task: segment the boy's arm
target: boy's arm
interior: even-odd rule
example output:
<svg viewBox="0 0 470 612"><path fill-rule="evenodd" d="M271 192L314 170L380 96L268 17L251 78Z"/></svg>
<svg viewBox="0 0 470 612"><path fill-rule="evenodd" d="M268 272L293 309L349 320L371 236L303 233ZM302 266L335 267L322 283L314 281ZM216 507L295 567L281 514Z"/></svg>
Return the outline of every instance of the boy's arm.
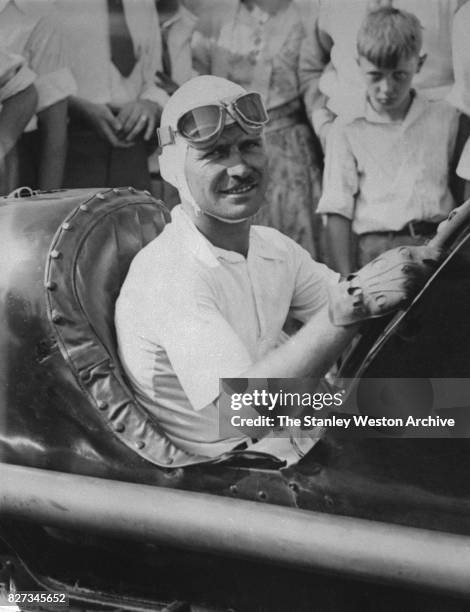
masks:
<svg viewBox="0 0 470 612"><path fill-rule="evenodd" d="M38 121L41 138L40 141L39 188L43 190L57 189L62 187L63 177L67 147L67 101L63 100L52 105L38 113Z"/></svg>
<svg viewBox="0 0 470 612"><path fill-rule="evenodd" d="M355 262L352 256L351 239L351 226L355 213L356 199L360 190L357 160L348 137L348 126L336 120L332 126L329 136L325 161L323 193L318 206L317 213L327 216L326 236L330 267L344 275L348 274L355 269Z"/></svg>
<svg viewBox="0 0 470 612"><path fill-rule="evenodd" d="M337 214L328 214L326 226L326 243L328 255L328 264L334 270L345 276L353 272L356 266L352 253L351 228L351 221L345 217Z"/></svg>

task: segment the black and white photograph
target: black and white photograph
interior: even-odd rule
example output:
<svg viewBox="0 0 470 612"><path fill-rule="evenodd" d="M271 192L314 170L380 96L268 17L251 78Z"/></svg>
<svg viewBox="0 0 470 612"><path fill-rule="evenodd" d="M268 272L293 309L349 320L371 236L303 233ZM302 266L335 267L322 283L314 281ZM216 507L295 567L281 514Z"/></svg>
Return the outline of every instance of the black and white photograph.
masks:
<svg viewBox="0 0 470 612"><path fill-rule="evenodd" d="M470 0L0 0L0 612L469 612L470 601Z"/></svg>

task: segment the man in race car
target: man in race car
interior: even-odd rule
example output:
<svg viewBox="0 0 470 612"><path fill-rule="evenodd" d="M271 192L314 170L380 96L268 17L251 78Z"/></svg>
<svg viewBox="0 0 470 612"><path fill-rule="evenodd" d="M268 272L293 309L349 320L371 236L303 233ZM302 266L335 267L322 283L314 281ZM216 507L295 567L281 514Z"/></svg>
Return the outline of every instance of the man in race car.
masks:
<svg viewBox="0 0 470 612"><path fill-rule="evenodd" d="M429 273L438 254L428 247L413 247L395 250L341 282L338 275L315 261L300 246L276 230L250 224L262 201L266 182L266 157L262 132L269 119L260 97L225 79L205 75L189 81L176 91L164 109L159 134L162 151L160 165L162 176L178 189L182 203L172 210L172 222L133 261L117 303L116 324L121 360L139 401L154 416L171 442L196 460L216 458L238 447L267 452L289 461L297 461L312 444L315 437L299 439L294 435L282 441L254 427L229 427L231 411L219 404L219 378L260 379L322 377L350 342L364 319L392 312L410 298ZM303 323L302 329L288 339L283 338L283 327L289 315ZM246 408L245 415L258 415L254 408Z"/></svg>

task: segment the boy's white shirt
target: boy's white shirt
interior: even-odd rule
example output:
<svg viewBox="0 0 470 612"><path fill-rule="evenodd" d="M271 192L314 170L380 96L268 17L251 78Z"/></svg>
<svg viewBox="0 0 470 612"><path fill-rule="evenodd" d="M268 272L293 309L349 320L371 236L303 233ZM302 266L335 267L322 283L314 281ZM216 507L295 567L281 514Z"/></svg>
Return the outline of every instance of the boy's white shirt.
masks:
<svg viewBox="0 0 470 612"><path fill-rule="evenodd" d="M408 112L403 121L392 121L386 116L380 115L368 104L354 105L334 123L328 137L324 181L324 191L317 210L320 214L338 214L353 221L353 231L358 234L386 231L398 231L411 221L424 220L437 222L444 218L455 205L447 185L447 171L453 152L458 126L458 112L445 102L430 102L417 93Z"/></svg>

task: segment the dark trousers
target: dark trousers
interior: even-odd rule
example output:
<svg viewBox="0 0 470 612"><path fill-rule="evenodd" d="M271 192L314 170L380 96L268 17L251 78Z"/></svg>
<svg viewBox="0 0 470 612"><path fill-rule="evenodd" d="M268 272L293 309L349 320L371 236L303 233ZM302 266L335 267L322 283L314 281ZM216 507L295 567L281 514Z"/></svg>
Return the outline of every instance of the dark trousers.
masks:
<svg viewBox="0 0 470 612"><path fill-rule="evenodd" d="M132 146L128 148L114 148L90 129L71 125L68 134L68 150L64 182L64 187L71 188L94 187L111 187L132 186L138 189L150 189L151 182L148 167L148 153L146 143L142 140L138 141Z"/></svg>

